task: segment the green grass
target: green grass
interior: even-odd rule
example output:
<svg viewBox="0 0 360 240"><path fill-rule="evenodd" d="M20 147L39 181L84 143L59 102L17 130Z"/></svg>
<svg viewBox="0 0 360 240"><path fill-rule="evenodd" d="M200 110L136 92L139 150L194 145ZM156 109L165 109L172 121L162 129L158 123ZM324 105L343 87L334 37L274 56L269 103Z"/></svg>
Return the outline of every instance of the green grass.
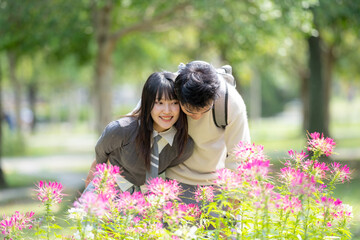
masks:
<svg viewBox="0 0 360 240"><path fill-rule="evenodd" d="M30 187L34 186L35 183L41 180L52 181L54 180L52 179L46 179L34 176L21 174L16 173L12 172L8 172L7 174L6 172L5 178L8 188L15 188L26 187Z"/></svg>

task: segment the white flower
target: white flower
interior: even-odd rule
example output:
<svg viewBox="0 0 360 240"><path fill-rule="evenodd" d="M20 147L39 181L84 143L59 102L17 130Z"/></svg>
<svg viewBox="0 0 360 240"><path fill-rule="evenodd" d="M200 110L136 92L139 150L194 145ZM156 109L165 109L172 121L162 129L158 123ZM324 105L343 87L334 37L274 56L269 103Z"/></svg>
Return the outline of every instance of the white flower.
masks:
<svg viewBox="0 0 360 240"><path fill-rule="evenodd" d="M93 231L93 226L90 225L86 225L85 230L85 238L89 240L93 240L94 239L94 235L92 231Z"/></svg>
<svg viewBox="0 0 360 240"><path fill-rule="evenodd" d="M68 210L69 214L68 217L71 219L82 220L86 215L86 211L85 213L84 209L76 208L72 208Z"/></svg>
<svg viewBox="0 0 360 240"><path fill-rule="evenodd" d="M75 239L81 239L81 237L79 231L78 231L73 234L73 235Z"/></svg>

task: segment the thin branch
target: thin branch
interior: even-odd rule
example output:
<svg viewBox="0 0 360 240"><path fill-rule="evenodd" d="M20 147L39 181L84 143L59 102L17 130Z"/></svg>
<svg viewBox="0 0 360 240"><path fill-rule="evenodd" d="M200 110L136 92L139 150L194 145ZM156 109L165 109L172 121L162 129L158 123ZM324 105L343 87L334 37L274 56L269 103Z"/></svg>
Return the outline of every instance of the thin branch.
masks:
<svg viewBox="0 0 360 240"><path fill-rule="evenodd" d="M136 32L139 31L151 31L157 28L156 23L160 22L170 16L175 14L175 13L183 10L188 6L190 5L190 2L186 1L186 2L180 4L162 13L155 17L150 19L146 19L140 22L133 25L120 30L111 35L110 38L112 41L116 41L126 35L130 33Z"/></svg>

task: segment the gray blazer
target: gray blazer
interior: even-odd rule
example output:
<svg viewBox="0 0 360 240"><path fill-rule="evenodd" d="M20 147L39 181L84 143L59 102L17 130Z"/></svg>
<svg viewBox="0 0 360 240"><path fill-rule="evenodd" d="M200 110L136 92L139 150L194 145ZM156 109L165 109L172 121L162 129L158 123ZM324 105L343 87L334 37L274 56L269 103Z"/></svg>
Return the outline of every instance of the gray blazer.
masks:
<svg viewBox="0 0 360 240"><path fill-rule="evenodd" d="M142 186L145 182L146 174L146 170L144 162L139 156L136 150L135 140L139 127L138 119L131 117L124 117L108 124L97 142L95 149L97 163L104 163L108 160L113 165L119 166L122 171L121 175L128 181L137 186ZM189 138L182 155L180 157L177 149L178 143L176 133L172 147L168 144L164 147L159 156L159 175L168 168L180 164L190 157L193 151L194 143L191 137Z"/></svg>

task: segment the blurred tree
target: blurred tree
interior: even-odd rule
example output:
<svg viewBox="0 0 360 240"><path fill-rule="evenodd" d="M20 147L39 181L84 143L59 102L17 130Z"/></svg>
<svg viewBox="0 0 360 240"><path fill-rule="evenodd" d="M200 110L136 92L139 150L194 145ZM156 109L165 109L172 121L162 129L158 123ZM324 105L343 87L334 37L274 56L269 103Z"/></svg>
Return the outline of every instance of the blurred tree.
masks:
<svg viewBox="0 0 360 240"><path fill-rule="evenodd" d="M112 55L118 42L125 36L138 32L143 32L168 29L173 28L177 25L182 23L181 19L177 18L180 13L185 14L184 9L190 5L188 1L165 1L161 0L148 2L139 0L135 1L122 1L120 2L112 0L90 0L93 23L93 28L97 47L96 51L94 89L96 113L96 128L98 132L102 132L103 128L110 122L112 111L112 95L110 90L112 86L113 72Z"/></svg>
<svg viewBox="0 0 360 240"><path fill-rule="evenodd" d="M312 54L311 47L315 43L316 49L313 51L318 51L320 55L321 68L311 69L310 79L312 74L319 76L319 84L322 84L322 90L310 90L310 100L315 98L316 95L320 93L318 99L323 102L323 106L310 105L309 124L309 131L319 131L330 136L329 129L330 117L329 108L334 71L334 67L337 63L338 59L345 57L344 52L344 46L346 43L343 38L347 32L355 32L359 37L359 32L360 18L359 14L360 8L359 4L350 0L330 1L319 0L319 4L313 7L312 10L314 18L314 24L319 34L318 36L314 36L309 38L310 54L310 64L312 60ZM319 120L323 120L322 124Z"/></svg>
<svg viewBox="0 0 360 240"><path fill-rule="evenodd" d="M0 51L6 51L8 56L10 81L13 83L13 87L15 99L17 124L20 125L20 115L21 103L23 88L27 88L30 107L36 114L34 103L37 95L37 81L39 77L32 74L25 74L25 78L20 78L18 73L23 70L18 68L18 64L22 62L23 58L30 56L31 60L37 53L42 52L42 56L47 58L51 62L58 62L70 55L75 55L79 63L83 63L89 60L90 52L88 46L91 36L88 30L90 23L85 13L87 12L83 1L57 0L46 1L46 0L23 1L15 0L14 1L2 0L0 8L0 33L2 37L0 40ZM38 66L31 66L31 68L38 68ZM30 64L34 61L30 60ZM21 128L18 125L17 129Z"/></svg>
<svg viewBox="0 0 360 240"><path fill-rule="evenodd" d="M229 64L233 66L233 73L237 81L237 90L250 101L249 111L251 117L257 118L263 116L268 116L282 110L285 102L281 100L280 95L275 95L269 100L270 94L263 93L262 88L274 92L279 91L282 86L278 86L275 73L272 69L279 65L279 57L281 57L278 50L284 43L286 29L286 25L278 23L281 16L280 8L271 1L236 1L212 1L212 8L205 8L209 1L199 1L197 6L200 10L200 23L198 24L201 46L197 52L203 56L207 53L206 48L215 48L218 52L220 64ZM269 108L267 104L271 102L277 106ZM259 76L274 75L273 77L263 78ZM271 83L264 83L264 81L271 81ZM278 101L271 101L279 97ZM264 112L268 110L274 110L271 112Z"/></svg>
<svg viewBox="0 0 360 240"><path fill-rule="evenodd" d="M328 1L323 0L297 1L293 1L275 0L281 8L283 16L282 20L296 31L303 32L303 36L308 43L308 64L307 69L298 68L299 75L302 80L304 115L304 129L311 131L309 132L318 131L330 136L329 129L329 124L330 120L329 111L329 107L333 74L333 69L336 64L336 61L340 56L347 42L342 39L349 31L358 33L360 20L358 13L360 9L360 4L350 0ZM300 24L296 22L301 16L307 16L311 13L312 22L312 26L302 23ZM298 65L303 67L303 64Z"/></svg>
<svg viewBox="0 0 360 240"><path fill-rule="evenodd" d="M7 185L5 179L4 173L2 167L2 140L3 142L2 133L2 126L4 114L3 112L2 101L2 76L2 71L1 56L0 58L0 189L3 188L5 188Z"/></svg>

